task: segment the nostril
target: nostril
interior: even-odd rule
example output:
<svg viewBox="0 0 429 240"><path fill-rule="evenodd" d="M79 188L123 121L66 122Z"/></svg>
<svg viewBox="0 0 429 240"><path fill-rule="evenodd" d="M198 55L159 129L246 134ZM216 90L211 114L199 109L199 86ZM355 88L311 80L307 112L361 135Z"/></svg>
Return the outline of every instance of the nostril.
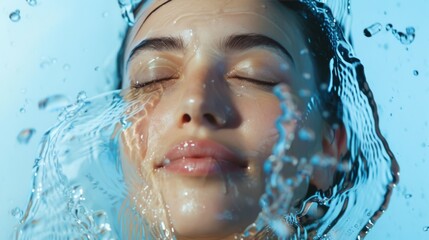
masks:
<svg viewBox="0 0 429 240"><path fill-rule="evenodd" d="M185 123L189 123L191 120L191 116L188 114L184 114L182 118L182 122Z"/></svg>
<svg viewBox="0 0 429 240"><path fill-rule="evenodd" d="M217 125L218 123L215 117L211 114L206 113L206 114L203 115L203 116L210 124Z"/></svg>

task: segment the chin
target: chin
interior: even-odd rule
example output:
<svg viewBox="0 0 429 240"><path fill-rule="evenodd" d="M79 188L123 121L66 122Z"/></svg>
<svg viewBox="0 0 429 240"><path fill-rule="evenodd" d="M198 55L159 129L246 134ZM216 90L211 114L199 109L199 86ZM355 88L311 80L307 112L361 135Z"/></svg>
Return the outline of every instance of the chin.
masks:
<svg viewBox="0 0 429 240"><path fill-rule="evenodd" d="M244 229L255 221L260 210L258 200L261 194L248 184L244 182L233 182L232 185L226 188L226 181L214 178L216 179L178 179L166 182L166 185L162 194L164 202L168 209L170 220L179 239L230 239L236 234L242 233Z"/></svg>

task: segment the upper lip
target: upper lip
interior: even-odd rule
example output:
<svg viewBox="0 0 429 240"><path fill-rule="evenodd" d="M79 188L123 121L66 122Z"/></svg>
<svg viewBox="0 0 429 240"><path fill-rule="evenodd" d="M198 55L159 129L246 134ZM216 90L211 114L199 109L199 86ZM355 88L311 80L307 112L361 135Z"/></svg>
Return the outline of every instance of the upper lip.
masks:
<svg viewBox="0 0 429 240"><path fill-rule="evenodd" d="M165 158L160 163L155 166L158 168L165 166L165 162L166 158L170 162L177 160L189 158L212 158L218 161L226 161L230 163L234 164L240 167L246 168L248 165L248 163L227 147L215 141L207 139L203 140L197 139L199 140L185 140L174 146L166 153Z"/></svg>

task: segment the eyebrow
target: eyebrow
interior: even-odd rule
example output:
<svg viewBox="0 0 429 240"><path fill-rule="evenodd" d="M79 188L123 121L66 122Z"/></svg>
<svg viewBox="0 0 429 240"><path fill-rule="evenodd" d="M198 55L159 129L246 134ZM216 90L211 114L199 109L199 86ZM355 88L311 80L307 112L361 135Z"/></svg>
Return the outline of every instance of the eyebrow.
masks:
<svg viewBox="0 0 429 240"><path fill-rule="evenodd" d="M238 35L232 35L220 42L220 47L223 51L246 50L253 48L262 47L266 47L278 50L288 57L293 62L292 56L287 49L283 47L280 43L273 39L267 36L259 34L240 34ZM130 62L136 54L140 52L145 50L162 51L183 51L185 48L184 40L180 37L164 37L152 38L146 39L142 41L132 49L128 58L127 62Z"/></svg>
<svg viewBox="0 0 429 240"><path fill-rule="evenodd" d="M282 46L279 42L267 36L259 34L241 34L237 35L232 35L223 40L220 45L221 49L225 51L238 50L247 50L253 48L262 47L266 47L278 50L288 57L293 62L292 56L286 48Z"/></svg>
<svg viewBox="0 0 429 240"><path fill-rule="evenodd" d="M185 46L183 38L179 37L160 37L158 38L152 38L146 39L140 42L138 45L134 47L130 53L128 60L128 62L131 61L134 56L138 53L145 50L164 51L183 51L185 48Z"/></svg>

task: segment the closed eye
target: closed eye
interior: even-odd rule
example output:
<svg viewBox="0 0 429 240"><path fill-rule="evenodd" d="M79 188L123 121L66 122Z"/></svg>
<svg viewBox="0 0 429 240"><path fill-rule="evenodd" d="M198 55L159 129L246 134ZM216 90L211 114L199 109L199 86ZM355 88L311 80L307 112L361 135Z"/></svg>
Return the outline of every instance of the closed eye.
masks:
<svg viewBox="0 0 429 240"><path fill-rule="evenodd" d="M279 83L265 80L261 80L253 78L246 77L237 75L231 75L233 76L228 76L228 78L231 78L246 81L250 83L266 87L273 87Z"/></svg>
<svg viewBox="0 0 429 240"><path fill-rule="evenodd" d="M138 81L133 83L132 86L133 89L142 89L151 87L155 87L153 86L156 85L158 86L159 84L163 85L164 84L168 81L177 79L179 78L175 75L174 75L166 77L160 78L159 78L147 81L141 82Z"/></svg>

